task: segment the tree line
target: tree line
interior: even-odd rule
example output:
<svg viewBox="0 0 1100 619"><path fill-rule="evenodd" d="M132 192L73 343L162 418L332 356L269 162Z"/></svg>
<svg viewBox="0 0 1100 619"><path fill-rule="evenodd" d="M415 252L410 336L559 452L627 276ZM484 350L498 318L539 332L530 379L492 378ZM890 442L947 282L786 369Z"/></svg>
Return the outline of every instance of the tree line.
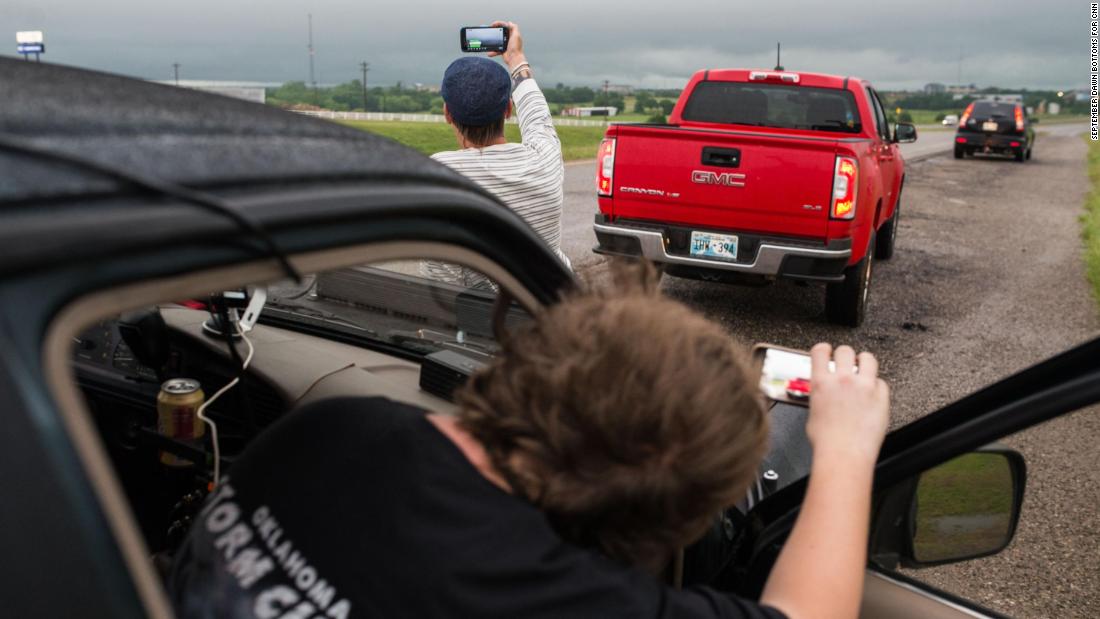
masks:
<svg viewBox="0 0 1100 619"><path fill-rule="evenodd" d="M1056 91L1048 90L1009 89L993 87L987 87L979 90L971 95L965 95L959 99L955 99L955 95L948 93L890 93L885 96L888 106L895 106L903 109L928 110L963 110L973 100L996 94L1022 94L1025 107L1037 107L1041 102L1058 103L1062 106L1062 113L1086 113L1088 109L1088 101L1070 101L1058 96Z"/></svg>
<svg viewBox="0 0 1100 619"><path fill-rule="evenodd" d="M666 97L679 97L679 90L638 91L633 110L627 110L624 95L613 92L606 93L586 86L568 86L560 83L542 90L554 113L559 113L568 106L614 106L621 112L669 114L674 101ZM287 82L276 88L268 88L266 94L268 103L277 107L303 109L321 109L339 111L364 111L362 82L356 79L340 84L312 89L303 81ZM438 92L423 88L410 87L400 82L391 86L376 86L368 88L365 111L400 113L442 113L443 101Z"/></svg>
<svg viewBox="0 0 1100 619"><path fill-rule="evenodd" d="M364 111L362 81L354 80L329 87L311 88L301 81L287 82L277 88L268 88L266 94L268 103L279 107L308 109L315 108L338 111ZM442 113L443 102L438 93L406 87L400 82L392 86L378 86L368 88L365 111L376 112L411 113L415 112Z"/></svg>
<svg viewBox="0 0 1100 619"><path fill-rule="evenodd" d="M634 94L633 109L627 109L625 97L621 93L603 91L586 86L568 86L558 83L542 90L554 113L559 114L566 108L576 106L614 106L622 113L647 114L654 120L670 113L680 93L680 89L639 90ZM300 81L288 82L276 88L268 88L267 103L286 108L315 108L339 111L364 111L362 84L358 79L337 85L313 89ZM375 86L368 89L366 111L401 113L442 113L443 101L438 92L410 87L399 82L391 86ZM932 110L960 112L973 98L969 96L959 99L948 93L929 94L923 93L895 92L883 94L890 113L899 106L903 111L900 120L905 121L908 115L904 110ZM1063 113L1088 113L1088 101L1072 102L1058 97L1056 91L992 88L986 88L975 93L974 98L1001 93L1018 93L1023 95L1025 106L1034 107L1043 101L1061 103Z"/></svg>

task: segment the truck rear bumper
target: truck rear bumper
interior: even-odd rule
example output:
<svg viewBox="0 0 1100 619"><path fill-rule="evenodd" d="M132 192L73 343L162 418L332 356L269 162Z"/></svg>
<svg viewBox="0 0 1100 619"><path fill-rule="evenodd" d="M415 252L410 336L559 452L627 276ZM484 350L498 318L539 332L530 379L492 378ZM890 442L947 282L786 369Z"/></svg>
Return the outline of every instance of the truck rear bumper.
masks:
<svg viewBox="0 0 1100 619"><path fill-rule="evenodd" d="M851 253L851 239L842 239L814 247L810 242L745 235L748 247L739 250L737 262L689 256L683 247L673 247L673 235L690 234L690 229L658 225L646 226L607 222L603 215L598 215L594 228L599 243L592 251L602 254L638 257L684 270L823 281L841 281Z"/></svg>
<svg viewBox="0 0 1100 619"><path fill-rule="evenodd" d="M988 133L969 131L958 131L956 135L956 145L971 151L1015 152L1027 147L1027 135L1021 135Z"/></svg>

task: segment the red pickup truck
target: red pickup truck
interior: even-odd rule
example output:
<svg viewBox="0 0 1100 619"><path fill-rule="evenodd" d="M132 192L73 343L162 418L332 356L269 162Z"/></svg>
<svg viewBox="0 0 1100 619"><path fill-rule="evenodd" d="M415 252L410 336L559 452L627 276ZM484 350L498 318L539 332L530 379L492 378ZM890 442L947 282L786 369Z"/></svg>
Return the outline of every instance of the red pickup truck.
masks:
<svg viewBox="0 0 1100 619"><path fill-rule="evenodd" d="M894 250L904 166L897 144L916 140L916 127L903 122L889 128L881 100L869 83L859 78L770 70L723 69L697 72L688 82L666 124L613 124L608 128L597 158L597 189L599 208L595 225L598 253L642 257L660 264L669 275L735 283L751 283L786 278L826 282L826 315L831 322L856 327L864 320L873 259L888 259Z"/></svg>

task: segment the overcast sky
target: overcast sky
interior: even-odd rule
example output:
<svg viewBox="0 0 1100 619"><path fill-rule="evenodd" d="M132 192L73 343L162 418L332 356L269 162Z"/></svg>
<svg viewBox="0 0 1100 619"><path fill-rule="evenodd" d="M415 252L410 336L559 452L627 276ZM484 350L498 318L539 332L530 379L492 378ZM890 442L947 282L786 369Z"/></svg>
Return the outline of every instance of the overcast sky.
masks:
<svg viewBox="0 0 1100 619"><path fill-rule="evenodd" d="M1088 75L1088 3L1071 0L924 0L917 2L830 0L809 2L716 0L524 0L507 3L472 0L319 0L295 2L252 0L194 0L167 3L162 0L1 0L0 37L7 37L8 49L0 45L0 54L15 55L15 30L45 30L48 60L154 79L171 79L173 62L181 63L181 78L277 82L308 79L307 13L313 13L317 82L340 83L358 77L358 62L371 62L370 84L438 83L445 65L458 55L458 28L504 18L522 26L528 57L541 82L596 85L603 80L646 87L680 87L697 68L773 66L775 41L783 42L783 62L788 69L854 75L870 79L881 89L919 88L928 82L956 83L962 51L961 82L1008 87L1047 88L1085 87Z"/></svg>

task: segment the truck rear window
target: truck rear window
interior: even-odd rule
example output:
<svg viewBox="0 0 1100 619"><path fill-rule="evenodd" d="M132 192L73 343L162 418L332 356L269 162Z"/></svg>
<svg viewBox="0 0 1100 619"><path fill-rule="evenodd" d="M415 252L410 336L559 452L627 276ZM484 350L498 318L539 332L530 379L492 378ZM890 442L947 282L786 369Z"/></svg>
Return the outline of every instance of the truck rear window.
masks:
<svg viewBox="0 0 1100 619"><path fill-rule="evenodd" d="M684 107L682 118L689 121L848 133L859 133L862 129L854 94L846 90L773 84L704 81L697 84Z"/></svg>

